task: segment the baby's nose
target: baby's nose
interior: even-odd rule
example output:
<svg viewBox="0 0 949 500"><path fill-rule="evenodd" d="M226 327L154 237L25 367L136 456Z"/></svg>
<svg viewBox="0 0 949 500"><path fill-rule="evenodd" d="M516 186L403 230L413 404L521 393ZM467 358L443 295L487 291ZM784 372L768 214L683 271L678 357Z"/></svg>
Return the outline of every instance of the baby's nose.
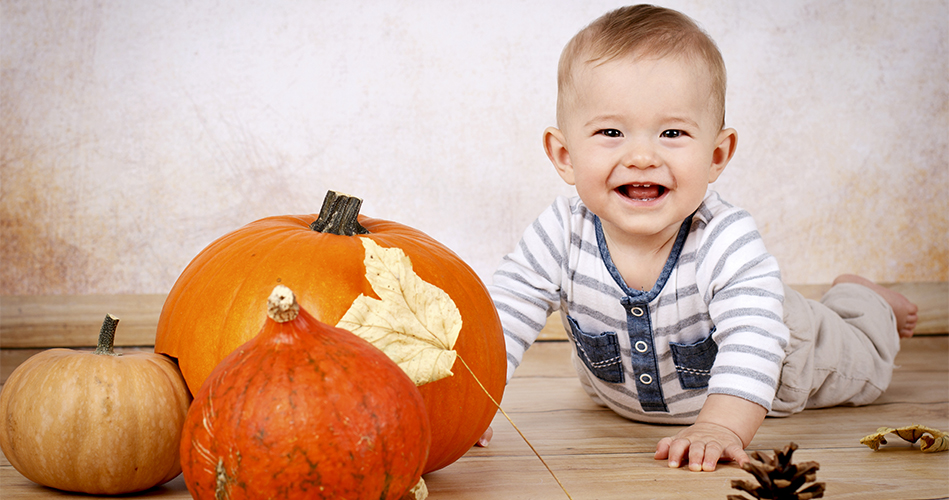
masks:
<svg viewBox="0 0 949 500"><path fill-rule="evenodd" d="M623 165L630 168L636 168L643 169L656 167L658 164L658 156L655 143L647 139L638 139L629 141L626 149L624 152L622 160Z"/></svg>

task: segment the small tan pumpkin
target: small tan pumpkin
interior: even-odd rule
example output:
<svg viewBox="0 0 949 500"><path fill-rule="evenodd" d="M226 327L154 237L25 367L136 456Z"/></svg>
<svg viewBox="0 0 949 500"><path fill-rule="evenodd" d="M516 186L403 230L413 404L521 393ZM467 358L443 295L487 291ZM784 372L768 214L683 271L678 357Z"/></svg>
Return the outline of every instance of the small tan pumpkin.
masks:
<svg viewBox="0 0 949 500"><path fill-rule="evenodd" d="M165 356L151 352L115 353L112 347L117 319L109 314L104 321L96 352L62 349L50 349L33 356L16 368L0 391L0 447L12 466L28 479L42 485L67 491L109 495L141 491L171 480L180 473L179 446L181 431L191 398L185 382L174 362Z"/></svg>

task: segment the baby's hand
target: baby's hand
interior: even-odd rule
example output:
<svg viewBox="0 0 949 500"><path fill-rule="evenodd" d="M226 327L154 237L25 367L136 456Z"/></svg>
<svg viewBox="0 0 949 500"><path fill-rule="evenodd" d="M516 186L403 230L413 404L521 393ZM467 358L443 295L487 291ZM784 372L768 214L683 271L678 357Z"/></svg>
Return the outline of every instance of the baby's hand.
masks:
<svg viewBox="0 0 949 500"><path fill-rule="evenodd" d="M687 460L691 471L713 471L720 459L736 461L739 467L750 460L744 449L751 441L766 416L767 410L763 407L747 400L733 396L722 394L711 394L707 398L694 424L672 437L663 438L657 445L655 459L660 460L668 459L669 467L678 468L682 462Z"/></svg>
<svg viewBox="0 0 949 500"><path fill-rule="evenodd" d="M493 429L489 426L483 434L475 444L475 446L480 447L487 447L491 440L493 436Z"/></svg>
<svg viewBox="0 0 949 500"><path fill-rule="evenodd" d="M658 442L654 459L660 460L668 459L668 467L673 468L678 468L682 462L687 462L691 471L713 471L720 459L736 461L739 466L748 461L749 457L744 451L742 441L737 434L725 427L712 423L696 423L672 437L665 437Z"/></svg>

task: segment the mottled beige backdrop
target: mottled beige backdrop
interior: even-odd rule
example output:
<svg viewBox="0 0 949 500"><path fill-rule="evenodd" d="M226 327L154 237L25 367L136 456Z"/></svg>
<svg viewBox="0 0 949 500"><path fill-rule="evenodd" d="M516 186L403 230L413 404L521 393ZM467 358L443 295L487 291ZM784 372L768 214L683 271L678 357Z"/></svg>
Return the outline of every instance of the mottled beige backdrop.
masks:
<svg viewBox="0 0 949 500"><path fill-rule="evenodd" d="M0 0L2 74L0 100L0 268L0 294L166 293L192 257L214 239L246 223L268 215L316 212L327 188L364 197L364 213L416 226L455 250L485 279L535 216L557 195L573 192L554 173L541 149L541 131L554 122L555 68L561 47L581 26L621 3L610 1L471 0L232 1ZM879 281L949 280L949 66L947 1L687 1L661 2L695 17L719 43L729 68L728 124L740 131L738 154L716 187L728 200L751 211L790 283L827 283L839 272L859 272Z"/></svg>

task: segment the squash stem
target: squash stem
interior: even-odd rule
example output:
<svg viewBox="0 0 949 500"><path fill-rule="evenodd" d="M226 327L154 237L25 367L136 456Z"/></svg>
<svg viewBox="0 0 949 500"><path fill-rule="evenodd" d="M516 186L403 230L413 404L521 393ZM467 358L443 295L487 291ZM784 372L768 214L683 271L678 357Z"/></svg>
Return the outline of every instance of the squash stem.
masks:
<svg viewBox="0 0 949 500"><path fill-rule="evenodd" d="M310 225L310 229L322 233L349 236L360 234L370 234L358 221L359 211L362 203L362 199L330 190L325 196L320 214L316 220Z"/></svg>
<svg viewBox="0 0 949 500"><path fill-rule="evenodd" d="M279 323L283 323L294 320L298 316L300 309L299 305L292 290L284 285L277 285L272 292L268 299L268 306L267 313L269 318Z"/></svg>
<svg viewBox="0 0 949 500"><path fill-rule="evenodd" d="M98 344L94 354L116 356L120 355L114 352L114 338L119 318L111 314L107 314L103 322L98 339Z"/></svg>

